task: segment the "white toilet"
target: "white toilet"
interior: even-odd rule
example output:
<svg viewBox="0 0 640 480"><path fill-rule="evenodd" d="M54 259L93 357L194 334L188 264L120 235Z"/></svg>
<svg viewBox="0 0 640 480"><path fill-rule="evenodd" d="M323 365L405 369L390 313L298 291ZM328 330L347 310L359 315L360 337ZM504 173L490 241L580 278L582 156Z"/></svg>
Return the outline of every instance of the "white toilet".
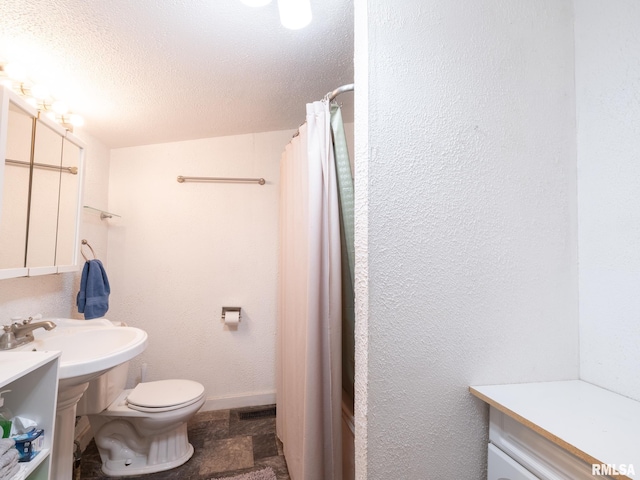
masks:
<svg viewBox="0 0 640 480"><path fill-rule="evenodd" d="M102 470L106 475L115 476L139 475L167 470L181 465L192 457L194 450L187 437L187 422L205 403L204 387L200 383L189 380L168 380L140 383L133 389L123 390L126 383L128 364L123 364L90 383L89 388L78 405L78 416L87 414L102 461Z"/></svg>

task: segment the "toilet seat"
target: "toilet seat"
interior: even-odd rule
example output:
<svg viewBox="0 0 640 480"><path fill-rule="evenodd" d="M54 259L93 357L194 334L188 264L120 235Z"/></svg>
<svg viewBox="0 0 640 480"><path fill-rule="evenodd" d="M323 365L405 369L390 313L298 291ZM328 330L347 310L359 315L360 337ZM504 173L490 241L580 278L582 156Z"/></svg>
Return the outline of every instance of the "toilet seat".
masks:
<svg viewBox="0 0 640 480"><path fill-rule="evenodd" d="M126 399L127 406L131 409L143 412L164 412L179 409L190 405L200 400L204 395L204 387L199 383L192 380L164 380L141 383L136 386L128 395Z"/></svg>

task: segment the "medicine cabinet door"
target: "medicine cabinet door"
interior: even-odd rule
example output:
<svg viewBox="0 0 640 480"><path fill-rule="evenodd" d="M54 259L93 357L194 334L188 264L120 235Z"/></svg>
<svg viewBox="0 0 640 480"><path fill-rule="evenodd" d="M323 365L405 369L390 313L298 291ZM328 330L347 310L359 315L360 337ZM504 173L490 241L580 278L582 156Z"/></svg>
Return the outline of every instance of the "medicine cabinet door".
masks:
<svg viewBox="0 0 640 480"><path fill-rule="evenodd" d="M27 244L27 265L30 276L56 272L55 263L59 196L61 173L62 149L65 130L58 125L46 119L36 119L32 177Z"/></svg>
<svg viewBox="0 0 640 480"><path fill-rule="evenodd" d="M30 112L22 109L10 100L10 96L0 91L0 98L4 107L0 113L0 158L2 162L0 169L0 278L7 278L27 275L25 260L27 237L27 231L29 188L32 137L36 111Z"/></svg>
<svg viewBox="0 0 640 480"><path fill-rule="evenodd" d="M84 150L81 142L68 133L63 141L62 158L62 167L60 181L57 234L56 257L57 272L77 270L77 254L78 250L77 239L80 199L80 187L81 179L79 174Z"/></svg>

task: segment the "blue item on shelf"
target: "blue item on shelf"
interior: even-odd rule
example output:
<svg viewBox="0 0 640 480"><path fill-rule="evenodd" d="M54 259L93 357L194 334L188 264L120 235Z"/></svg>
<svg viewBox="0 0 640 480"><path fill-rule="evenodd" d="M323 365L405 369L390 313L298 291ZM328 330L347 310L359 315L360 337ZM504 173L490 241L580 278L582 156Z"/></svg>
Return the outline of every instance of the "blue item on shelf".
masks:
<svg viewBox="0 0 640 480"><path fill-rule="evenodd" d="M19 462L29 462L40 452L44 445L44 429L33 429L26 433L12 437L15 441L16 445L15 446L19 454Z"/></svg>

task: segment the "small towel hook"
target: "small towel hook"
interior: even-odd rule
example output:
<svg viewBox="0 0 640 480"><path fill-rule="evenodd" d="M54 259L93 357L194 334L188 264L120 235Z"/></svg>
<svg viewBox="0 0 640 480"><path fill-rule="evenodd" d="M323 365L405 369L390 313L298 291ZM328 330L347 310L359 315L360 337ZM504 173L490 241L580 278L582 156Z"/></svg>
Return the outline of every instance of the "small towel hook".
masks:
<svg viewBox="0 0 640 480"><path fill-rule="evenodd" d="M95 253L93 249L86 239L82 239L81 244L81 254L85 260L86 261L88 262L89 260L82 249L82 246L86 245L90 250L93 256L93 259L96 259L96 257Z"/></svg>

